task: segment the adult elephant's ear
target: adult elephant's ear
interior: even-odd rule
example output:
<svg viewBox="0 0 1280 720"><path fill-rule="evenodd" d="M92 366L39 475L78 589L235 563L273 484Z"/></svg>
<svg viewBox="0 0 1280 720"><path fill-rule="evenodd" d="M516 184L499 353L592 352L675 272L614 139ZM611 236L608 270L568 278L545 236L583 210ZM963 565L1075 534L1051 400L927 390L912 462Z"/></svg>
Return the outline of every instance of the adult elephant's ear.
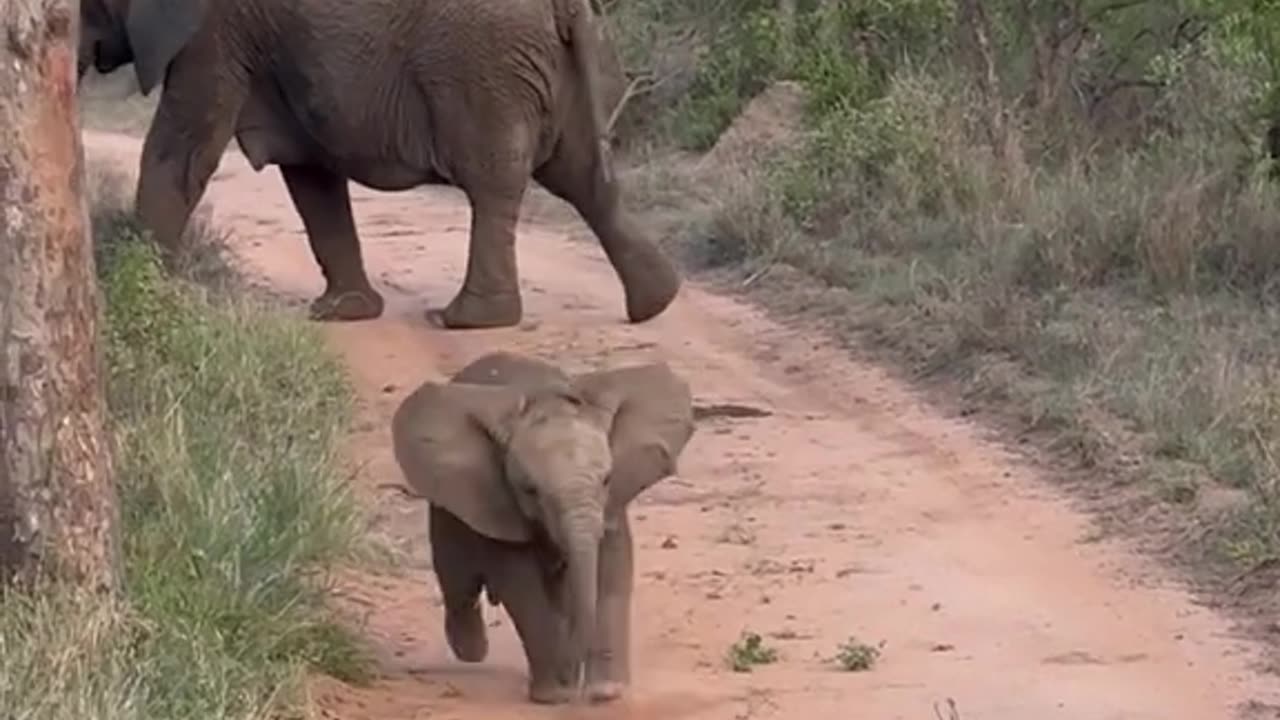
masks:
<svg viewBox="0 0 1280 720"><path fill-rule="evenodd" d="M449 511L479 533L499 540L519 542L532 539L532 528L521 512L503 473L502 455L509 439L510 421L521 412L524 401L522 394L510 388L454 383L445 384L426 382L404 399L395 412L392 421L393 454L407 482L417 494Z"/></svg>
<svg viewBox="0 0 1280 720"><path fill-rule="evenodd" d="M145 96L162 80L169 65L177 54L190 42L204 20L209 0L131 0L126 22L126 31L134 58L134 67L141 93Z"/></svg>
<svg viewBox="0 0 1280 720"><path fill-rule="evenodd" d="M611 420L609 433L613 462L610 477L610 507L617 508L623 506L648 487L677 472L679 456L694 432L692 397L688 384L664 363L651 363L585 374L574 377L574 383L586 400L603 410Z"/></svg>

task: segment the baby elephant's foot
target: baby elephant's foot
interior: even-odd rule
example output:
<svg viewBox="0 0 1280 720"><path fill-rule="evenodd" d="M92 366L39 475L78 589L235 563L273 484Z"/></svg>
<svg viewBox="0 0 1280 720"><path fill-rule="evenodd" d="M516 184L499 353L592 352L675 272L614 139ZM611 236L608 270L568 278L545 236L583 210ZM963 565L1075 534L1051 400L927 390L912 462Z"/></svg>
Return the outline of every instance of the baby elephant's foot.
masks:
<svg viewBox="0 0 1280 720"><path fill-rule="evenodd" d="M380 316L384 309L384 301L381 295L370 287L361 289L341 291L328 290L310 304L309 314L312 320L325 321L356 321L372 319Z"/></svg>
<svg viewBox="0 0 1280 720"><path fill-rule="evenodd" d="M587 697L593 703L605 703L617 700L624 694L628 683L629 672L625 664L608 651L597 651L592 654L586 669Z"/></svg>
<svg viewBox="0 0 1280 720"><path fill-rule="evenodd" d="M517 325L522 317L522 301L518 292L482 295L474 293L464 287L442 311L429 311L427 315L430 322L445 328L454 329L477 329L507 327Z"/></svg>
<svg viewBox="0 0 1280 720"><path fill-rule="evenodd" d="M483 661L487 655L488 648L487 635L480 607L476 605L461 611L446 611L445 626L447 640L455 656L462 662L475 663Z"/></svg>
<svg viewBox="0 0 1280 720"><path fill-rule="evenodd" d="M625 683L614 680L603 680L593 682L588 686L587 693L589 700L593 703L607 703L620 699L624 693L626 688Z"/></svg>

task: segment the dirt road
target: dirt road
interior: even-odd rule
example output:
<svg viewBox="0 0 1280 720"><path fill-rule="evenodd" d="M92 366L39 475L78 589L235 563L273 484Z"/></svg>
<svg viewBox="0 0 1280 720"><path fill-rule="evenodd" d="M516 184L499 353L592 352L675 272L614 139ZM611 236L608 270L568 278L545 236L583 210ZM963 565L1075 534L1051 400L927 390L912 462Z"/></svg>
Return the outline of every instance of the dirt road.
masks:
<svg viewBox="0 0 1280 720"><path fill-rule="evenodd" d="M620 288L597 245L567 239L567 228L543 220L522 222L518 247L526 301L526 324L518 329L450 333L426 326L421 311L448 301L461 279L469 214L460 194L448 190L384 195L352 186L368 266L388 301L386 316L374 322L325 326L333 346L348 363L361 398L360 421L349 446L364 494L376 509L380 529L409 552L413 565L402 577L354 576L343 587L344 604L363 612L385 676L369 689L352 689L324 679L313 685L319 716L356 719L598 717L727 720L737 718L931 720L937 703L953 698L964 720L1213 720L1234 717L1239 703L1280 701L1275 678L1252 671L1256 651L1232 638L1225 622L1192 603L1161 571L1116 543L1091 541L1091 525L1048 485L960 420L943 417L876 368L856 364L821 340L779 328L749 306L687 286L667 314L644 326L624 325ZM632 506L638 542L633 689L628 702L603 708L548 709L524 702L524 661L507 618L486 606L493 627L491 659L480 665L457 664L443 642L438 592L426 564L424 508L378 486L400 480L389 449L388 419L399 400L419 382L449 374L481 353L499 348L533 353L577 370L661 357L689 380L699 404L732 403L766 413L706 419L688 446L679 475L656 486ZM300 305L321 290L321 279L276 169L254 174L237 154L229 154L209 191L216 221L234 231L234 251L246 272ZM725 653L744 630L758 631L779 654L777 662L742 674L726 669ZM844 672L832 658L849 637L884 646L879 662L869 672ZM137 141L89 133L89 152L119 154L132 170Z"/></svg>

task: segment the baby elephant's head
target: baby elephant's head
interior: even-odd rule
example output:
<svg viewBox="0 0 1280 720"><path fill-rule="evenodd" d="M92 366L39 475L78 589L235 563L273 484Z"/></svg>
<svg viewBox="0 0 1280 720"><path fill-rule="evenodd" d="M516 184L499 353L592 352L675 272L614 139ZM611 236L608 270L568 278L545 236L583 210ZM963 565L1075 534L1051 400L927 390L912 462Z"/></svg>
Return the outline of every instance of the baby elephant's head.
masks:
<svg viewBox="0 0 1280 720"><path fill-rule="evenodd" d="M407 397L395 413L392 430L395 456L408 483L423 497L454 514L478 532L499 540L522 543L543 535L560 549L568 568L572 649L579 661L585 658L596 622L598 551L607 518L652 484L676 472L676 460L693 433L692 400L688 386L664 364L646 364L574 376L557 375L538 383L487 384L427 382Z"/></svg>
<svg viewBox="0 0 1280 720"><path fill-rule="evenodd" d="M601 540L614 456L609 441L610 419L605 411L589 402L572 386L551 386L524 393L517 411L508 416L502 454L505 481L523 518L533 523L533 530L542 530L566 557L574 549ZM673 469L668 456L663 456L665 467L651 470L664 473Z"/></svg>

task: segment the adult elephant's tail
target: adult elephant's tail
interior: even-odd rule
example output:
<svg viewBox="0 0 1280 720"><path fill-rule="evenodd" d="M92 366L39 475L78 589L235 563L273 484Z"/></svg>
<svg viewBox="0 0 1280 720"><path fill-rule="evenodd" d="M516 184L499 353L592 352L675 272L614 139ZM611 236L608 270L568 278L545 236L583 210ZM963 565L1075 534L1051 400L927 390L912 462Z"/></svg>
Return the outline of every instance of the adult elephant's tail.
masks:
<svg viewBox="0 0 1280 720"><path fill-rule="evenodd" d="M589 0L566 0L565 4L569 17L568 38L577 75L582 83L583 96L589 108L591 134L598 148L596 169L605 184L613 184L612 149L599 69L600 51L595 25L595 16Z"/></svg>

